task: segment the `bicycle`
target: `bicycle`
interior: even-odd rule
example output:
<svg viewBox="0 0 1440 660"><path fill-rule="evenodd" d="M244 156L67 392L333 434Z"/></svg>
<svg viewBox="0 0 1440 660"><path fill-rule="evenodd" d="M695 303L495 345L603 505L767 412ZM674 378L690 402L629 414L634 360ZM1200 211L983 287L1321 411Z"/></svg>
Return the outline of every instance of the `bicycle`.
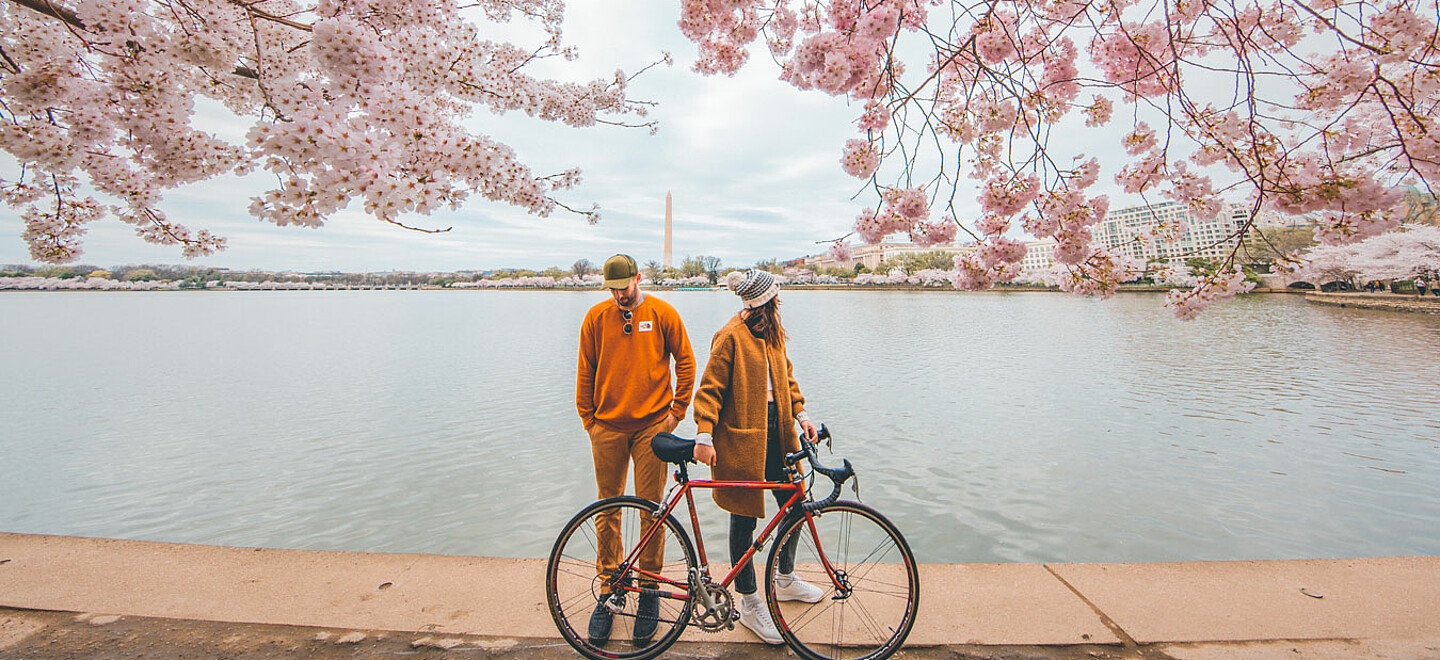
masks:
<svg viewBox="0 0 1440 660"><path fill-rule="evenodd" d="M762 586L769 611L785 643L806 660L882 660L898 650L914 624L919 602L919 575L913 554L899 530L879 512L859 502L839 500L843 484L856 474L847 458L838 469L820 464L816 445L801 436L801 451L786 456L785 482L725 482L690 479L685 465L693 460L694 441L665 433L652 438L652 449L663 462L676 464L675 482L659 504L633 496L608 497L584 508L565 525L551 550L546 569L547 605L562 636L578 653L593 660L645 660L658 656L676 642L689 624L711 633L734 628L739 614L728 587L774 532L776 541L770 546ZM775 513L734 568L717 583L712 578L692 491L703 488L740 488L791 492L787 503ZM815 603L777 601L775 576L781 547L796 543L794 575L822 588L824 595ZM648 639L620 641L613 630L608 641L591 642L586 633L588 621L597 604L609 610L622 635L642 616L656 620L655 634ZM833 481L833 492L819 501L812 500L798 461L807 459L813 471ZM603 535L612 544L636 539L614 568L600 567L597 560ZM673 513L683 499L687 506L695 544ZM660 566L641 567L643 553L662 550ZM642 615L638 610L642 597L657 601L657 611ZM618 524L619 537L607 536L599 528ZM822 426L817 440L829 439L829 430Z"/></svg>

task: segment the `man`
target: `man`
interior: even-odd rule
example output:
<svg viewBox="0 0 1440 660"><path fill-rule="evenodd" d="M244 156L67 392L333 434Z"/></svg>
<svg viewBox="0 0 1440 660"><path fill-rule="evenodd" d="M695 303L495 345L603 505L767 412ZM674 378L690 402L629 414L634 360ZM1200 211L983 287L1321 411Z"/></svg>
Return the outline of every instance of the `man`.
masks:
<svg viewBox="0 0 1440 660"><path fill-rule="evenodd" d="M648 443L655 434L672 431L687 412L695 379L695 360L684 325L673 306L640 290L640 274L634 258L620 253L606 260L603 269L604 284L613 298L595 305L588 312L581 326L576 397L577 411L590 438L599 499L624 494L628 465L633 462L635 495L657 502L663 497L667 468L653 453ZM616 568L623 558L618 519L601 521L597 526L598 545L597 570L601 575ZM640 595L633 634L637 646L646 645L655 632L659 601L653 592ZM592 643L601 644L609 639L612 615L603 596L589 619L588 636ZM664 545L657 542L642 552L639 568L659 573ZM674 391L671 386L671 361L674 365Z"/></svg>

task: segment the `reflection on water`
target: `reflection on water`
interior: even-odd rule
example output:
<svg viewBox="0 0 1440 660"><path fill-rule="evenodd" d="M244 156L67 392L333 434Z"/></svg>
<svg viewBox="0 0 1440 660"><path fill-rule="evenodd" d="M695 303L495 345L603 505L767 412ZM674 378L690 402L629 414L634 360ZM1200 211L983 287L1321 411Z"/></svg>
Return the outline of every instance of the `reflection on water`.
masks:
<svg viewBox="0 0 1440 660"><path fill-rule="evenodd" d="M896 520L923 562L1188 560L1440 554L1440 362L1440 317L1314 306L1287 296L1248 296L1186 324L1171 319L1154 295L1132 294L1101 302L1054 294L791 291L781 294L796 372L814 415L835 430L837 450L859 467L861 497ZM589 448L572 406L578 321L600 293L488 291L225 292L221 293L7 293L0 296L0 530L252 546L543 557L565 519L594 497ZM683 314L703 367L710 336L738 307L725 292L662 292ZM711 544L722 543L723 520L702 494Z"/></svg>

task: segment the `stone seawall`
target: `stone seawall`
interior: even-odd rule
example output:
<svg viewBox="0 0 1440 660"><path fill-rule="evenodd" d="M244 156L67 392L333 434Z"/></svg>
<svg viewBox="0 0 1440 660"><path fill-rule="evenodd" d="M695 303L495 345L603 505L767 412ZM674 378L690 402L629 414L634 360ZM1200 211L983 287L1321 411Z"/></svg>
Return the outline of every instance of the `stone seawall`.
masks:
<svg viewBox="0 0 1440 660"><path fill-rule="evenodd" d="M1372 293L1309 293L1305 295L1307 301L1318 304L1389 311L1417 313L1440 314L1440 297L1428 296L1423 297L1408 294Z"/></svg>
<svg viewBox="0 0 1440 660"><path fill-rule="evenodd" d="M1339 660L1348 658L1429 659L1440 657L1440 625L1435 599L1440 590L1440 556L1322 560L1093 564L922 564L920 612L906 647L1042 645L1089 647L1083 658L1116 657L1093 646L1131 649L1126 658ZM36 628L24 621L6 625L7 611L79 612L95 626L135 617L321 628L362 638L372 631L394 631L443 640L453 636L475 636L561 650L561 657L574 657L560 640L547 609L544 587L545 560L242 548L26 534L0 533L0 657L42 658L20 642ZM716 645L755 644L747 630L739 629L712 634L691 630L682 639L705 646L699 657L717 658ZM1344 641L1344 647L1332 653L1302 654L1295 644L1304 641ZM162 656L113 656L94 649L71 657L157 658ZM1274 655L1255 655L1256 643L1275 642ZM1364 645L1385 644L1385 653Z"/></svg>

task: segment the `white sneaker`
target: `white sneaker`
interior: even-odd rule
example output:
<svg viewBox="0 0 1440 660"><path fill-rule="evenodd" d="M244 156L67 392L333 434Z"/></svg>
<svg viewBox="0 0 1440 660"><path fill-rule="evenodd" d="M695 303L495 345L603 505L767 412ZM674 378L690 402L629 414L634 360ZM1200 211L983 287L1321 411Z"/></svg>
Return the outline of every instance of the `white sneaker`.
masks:
<svg viewBox="0 0 1440 660"><path fill-rule="evenodd" d="M781 645L784 641L778 632L765 604L757 594L745 594L741 595L739 611L740 615L739 621L765 643L773 645Z"/></svg>
<svg viewBox="0 0 1440 660"><path fill-rule="evenodd" d="M777 574L775 578L775 593L778 601L798 601L808 603L817 603L824 595L821 589L790 574Z"/></svg>

